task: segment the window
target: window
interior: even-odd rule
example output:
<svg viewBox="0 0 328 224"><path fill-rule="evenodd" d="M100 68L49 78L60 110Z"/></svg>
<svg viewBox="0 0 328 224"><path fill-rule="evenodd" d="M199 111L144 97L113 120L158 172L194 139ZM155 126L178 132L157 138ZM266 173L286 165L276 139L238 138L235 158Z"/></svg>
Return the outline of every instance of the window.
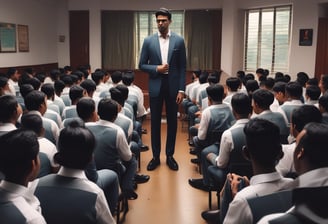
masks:
<svg viewBox="0 0 328 224"><path fill-rule="evenodd" d="M138 65L138 57L140 54L140 52L144 39L148 36L157 32L157 25L155 16L155 12L136 12L135 15L135 24L136 40L135 38L136 65ZM184 11L171 11L172 15L172 22L170 26L170 30L182 36L184 36Z"/></svg>
<svg viewBox="0 0 328 224"><path fill-rule="evenodd" d="M291 6L286 6L282 7L278 7L261 9L248 10L246 13L246 24L245 47L245 63L244 67L246 72L255 72L257 68L268 69L271 73L280 72L287 72L289 65L290 26L291 22Z"/></svg>

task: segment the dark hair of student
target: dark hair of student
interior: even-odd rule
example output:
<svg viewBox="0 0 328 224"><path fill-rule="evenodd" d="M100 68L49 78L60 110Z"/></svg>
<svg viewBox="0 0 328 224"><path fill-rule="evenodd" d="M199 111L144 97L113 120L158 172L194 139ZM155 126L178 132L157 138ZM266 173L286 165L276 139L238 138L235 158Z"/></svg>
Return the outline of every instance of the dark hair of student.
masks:
<svg viewBox="0 0 328 224"><path fill-rule="evenodd" d="M101 119L113 122L116 118L118 113L118 104L117 102L113 100L108 98L103 98L105 99L101 99L98 104L98 114L100 118Z"/></svg>
<svg viewBox="0 0 328 224"><path fill-rule="evenodd" d="M54 158L56 162L65 167L75 169L79 169L84 170L91 160L92 158L95 145L95 138L91 131L85 128L83 121L79 120L74 120L69 123L68 127L64 128L60 133L57 145L58 151L59 152L55 154Z"/></svg>

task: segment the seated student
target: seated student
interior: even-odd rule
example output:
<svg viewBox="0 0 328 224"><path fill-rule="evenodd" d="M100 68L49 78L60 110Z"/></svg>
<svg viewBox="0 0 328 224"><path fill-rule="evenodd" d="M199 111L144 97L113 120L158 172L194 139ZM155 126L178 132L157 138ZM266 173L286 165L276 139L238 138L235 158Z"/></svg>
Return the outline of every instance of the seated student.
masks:
<svg viewBox="0 0 328 224"><path fill-rule="evenodd" d="M54 85L55 91L54 100L53 102L57 105L58 105L60 111L60 115L61 115L65 107L65 104L62 98L60 97L62 93L65 86L65 83L63 81L59 80L55 80Z"/></svg>
<svg viewBox="0 0 328 224"><path fill-rule="evenodd" d="M80 86L76 85L74 85L70 88L69 93L69 97L71 101L71 102L70 106L66 106L63 111L62 115L62 119L64 120L68 118L74 118L78 117L76 110L76 105L79 99L86 95L86 91Z"/></svg>
<svg viewBox="0 0 328 224"><path fill-rule="evenodd" d="M40 91L34 90L27 94L28 95L24 98L26 109L31 113L37 114L38 116L42 117L43 122L43 126L45 130L45 137L53 143L54 143L55 145L59 135L59 128L55 121L42 116L46 113L47 108L46 99L46 95L42 92Z"/></svg>
<svg viewBox="0 0 328 224"><path fill-rule="evenodd" d="M134 183L134 179L137 169L137 162L135 157L132 153L130 149L123 130L114 123L118 113L118 104L111 99L105 98L98 103L98 114L100 119L93 125L87 126L93 133L96 139L97 143L94 154L97 169L111 169L117 173L121 181L121 188L126 197L130 199L135 199L139 196L134 191L133 187Z"/></svg>
<svg viewBox="0 0 328 224"><path fill-rule="evenodd" d="M1 223L11 223L15 224L22 223L47 223L41 215L40 202L33 194L34 188L28 188L29 182L33 181L36 178L40 168L40 163L38 155L39 151L39 146L36 134L33 132L19 129L10 132L0 137L0 171L4 173L5 179L0 182L0 205Z"/></svg>
<svg viewBox="0 0 328 224"><path fill-rule="evenodd" d="M0 135L4 134L8 132L16 129L17 119L21 116L22 112L22 110L15 97L16 96L10 95L4 95L0 97Z"/></svg>
<svg viewBox="0 0 328 224"><path fill-rule="evenodd" d="M322 115L322 122L328 124L328 92L325 92L319 99L319 109Z"/></svg>
<svg viewBox="0 0 328 224"><path fill-rule="evenodd" d="M287 143L287 138L289 134L289 129L287 126L283 116L280 113L276 112L272 112L270 109L270 104L271 106L274 100L274 94L268 90L264 89L259 89L255 91L254 91L253 95L252 100L253 113L252 118L256 117L268 120L276 124L279 128L280 129L281 143Z"/></svg>
<svg viewBox="0 0 328 224"><path fill-rule="evenodd" d="M10 91L8 82L8 78L4 76L1 76L0 74L0 96L5 95L10 95Z"/></svg>
<svg viewBox="0 0 328 224"><path fill-rule="evenodd" d="M197 136L193 136L193 142L195 146L195 150L197 150L199 156L201 151L201 150L210 145L214 144L217 140L217 136L213 136L213 131L224 131L229 128L230 128L235 119L230 108L227 104L222 103L223 98L224 90L222 85L213 85L206 88L210 106L205 109L202 113L200 123L197 132Z"/></svg>
<svg viewBox="0 0 328 224"><path fill-rule="evenodd" d="M21 106L24 113L26 110L24 99L28 93L29 93L34 90L33 86L30 84L24 84L20 85L20 90L19 88L20 94L20 95L15 97L17 101Z"/></svg>
<svg viewBox="0 0 328 224"><path fill-rule="evenodd" d="M48 139L44 138L44 129L42 125L42 119L39 115L28 113L26 113L22 115L21 120L21 128L28 130L34 131L37 135L40 148L40 153L44 153L47 157L50 162L51 167L50 171L53 173L57 173L59 169L59 164L54 161L54 156L57 152L57 150L56 145L55 145L50 141ZM41 171L43 167L41 165ZM41 173L44 174L44 172Z"/></svg>
<svg viewBox="0 0 328 224"><path fill-rule="evenodd" d="M295 206L286 213L265 216L258 222L262 224L267 223L275 223L280 224L285 223L327 223L328 220L326 207L323 205L327 202L328 189L327 191L328 183L328 152L327 148L328 142L328 127L326 124L311 122L305 126L296 139L296 146L294 154L294 162L296 171L299 175L291 185L294 189L292 193ZM294 222L290 221L295 220Z"/></svg>
<svg viewBox="0 0 328 224"><path fill-rule="evenodd" d="M223 103L225 103L229 105L231 108L231 100L233 95L236 94L241 87L241 82L239 78L235 77L229 77L226 81L226 85L228 89L228 92L226 97L224 98Z"/></svg>
<svg viewBox="0 0 328 224"><path fill-rule="evenodd" d="M303 102L301 101L302 95L302 86L297 82L290 82L286 84L285 90L285 94L286 100L283 104L278 107L277 112L281 113L284 117L287 125L289 128L290 124L290 116L292 112L294 109L303 105Z"/></svg>
<svg viewBox="0 0 328 224"><path fill-rule="evenodd" d="M315 85L310 85L306 87L305 96L305 104L317 106L315 107L319 108L318 100L321 94L321 91L319 87Z"/></svg>
<svg viewBox="0 0 328 224"><path fill-rule="evenodd" d="M244 128L246 139L246 145L243 150L246 157L251 161L253 170L253 175L250 181L250 185L244 188L236 194L233 200L229 205L229 207L223 223L234 223L232 224L240 223L245 224L253 222L252 217L253 219L249 206L247 202L247 198L269 194L279 190L288 183L292 181L292 179L283 178L275 169L276 162L283 156L282 149L280 142L280 134L279 127L271 122L270 121L258 118L254 118L249 121Z"/></svg>
<svg viewBox="0 0 328 224"><path fill-rule="evenodd" d="M306 124L312 122L316 122L321 123L322 119L322 116L320 112L315 106L309 105L304 105L294 110L291 116L291 121L290 134L296 139L298 135L303 129ZM282 145L284 154L283 156L276 166L276 169L282 176L290 175L292 178L295 173L294 162L293 156L296 144L294 141L293 143L285 145Z"/></svg>
<svg viewBox="0 0 328 224"><path fill-rule="evenodd" d="M237 93L232 97L231 102L234 116L236 119L236 123L228 129L223 132L221 139L220 144L214 144L207 147L201 152L201 160L202 164L201 166L203 178L201 179L190 179L189 184L193 187L199 189L204 189L208 190L211 184L209 179L208 168L211 164L215 165L218 168L220 168L217 173L218 175L222 174L224 178L221 178L223 183L224 183L227 172L226 168L227 168L229 161L231 151L235 149L234 139L238 136L240 140L240 134L244 135L243 128L248 121L251 111L251 103L250 98L245 94L241 93ZM213 185L218 186L219 182Z"/></svg>
<svg viewBox="0 0 328 224"><path fill-rule="evenodd" d="M55 154L55 160L62 166L57 174L51 174L44 177L40 178L35 194L40 200L42 207L42 212L48 224L55 223L115 223L110 211L103 191L94 183L88 180L84 172L88 165L92 159L96 141L94 135L86 128L78 122L71 122L68 127L63 129L60 133L58 144L58 153Z"/></svg>

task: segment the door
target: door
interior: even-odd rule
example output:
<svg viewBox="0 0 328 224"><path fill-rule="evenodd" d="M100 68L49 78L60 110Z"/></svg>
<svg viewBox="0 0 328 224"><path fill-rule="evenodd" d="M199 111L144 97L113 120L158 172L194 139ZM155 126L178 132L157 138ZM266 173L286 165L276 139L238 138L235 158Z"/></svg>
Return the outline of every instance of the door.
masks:
<svg viewBox="0 0 328 224"><path fill-rule="evenodd" d="M80 66L89 64L89 11L69 11L69 20L70 54L70 65L72 66L73 70Z"/></svg>

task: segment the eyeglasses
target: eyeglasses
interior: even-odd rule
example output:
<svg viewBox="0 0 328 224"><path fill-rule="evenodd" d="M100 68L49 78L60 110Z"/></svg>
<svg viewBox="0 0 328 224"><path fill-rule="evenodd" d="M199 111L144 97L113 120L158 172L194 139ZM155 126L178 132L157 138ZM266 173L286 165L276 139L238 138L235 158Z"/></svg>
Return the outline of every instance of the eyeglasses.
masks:
<svg viewBox="0 0 328 224"><path fill-rule="evenodd" d="M159 23L164 23L168 21L167 19L157 19L156 22Z"/></svg>

